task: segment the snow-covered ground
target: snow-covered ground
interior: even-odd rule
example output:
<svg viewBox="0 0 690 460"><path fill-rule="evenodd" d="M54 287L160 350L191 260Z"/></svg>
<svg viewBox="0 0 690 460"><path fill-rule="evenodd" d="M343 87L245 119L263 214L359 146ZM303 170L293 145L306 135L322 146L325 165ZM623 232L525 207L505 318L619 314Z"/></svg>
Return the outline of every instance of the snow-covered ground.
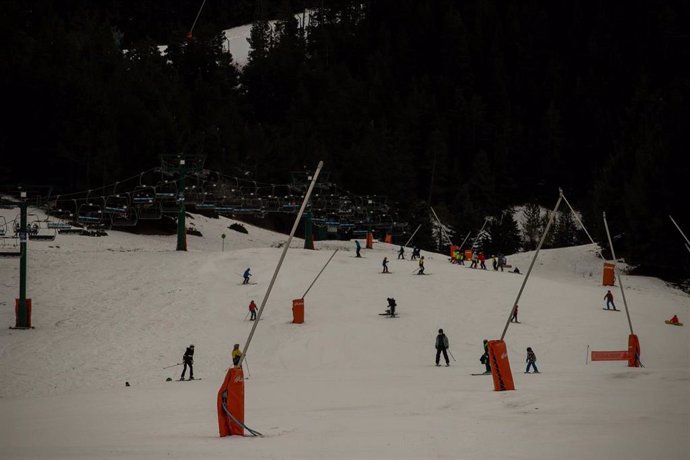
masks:
<svg viewBox="0 0 690 460"><path fill-rule="evenodd" d="M416 262L396 260L397 247L380 243L355 259L353 242L316 242L318 251L301 250L302 240L294 240L247 355L246 424L266 435L262 438L217 437L216 394L227 369L233 343L244 344L252 324L245 320L250 299L260 304L287 237L247 225L248 236L226 228L233 220L197 217L191 221L204 237L188 236L189 252L175 252L175 236L138 236L111 230L106 238L60 235L52 242L29 242L29 297L33 298L33 330L0 329L0 457L4 459L265 459L687 459L690 451L690 327L667 326L663 321L674 314L690 321L690 297L653 278L624 277L633 326L641 341L643 368L628 369L625 362L585 363L586 350L625 350L629 331L625 312L603 312L602 264L591 246L542 251L520 302L520 324L510 325L506 339L517 391L494 392L490 377L469 375L481 371L482 338L498 339L524 276L452 266L444 255L426 253L427 276L414 276ZM19 294L18 258L0 258L0 324L14 326L14 298ZM305 324L291 325L291 300L301 296L336 247L341 249L306 298ZM440 326L447 332L455 359L449 368L434 366L434 339ZM194 343L196 382L165 382L180 375L181 367L162 368L179 363L187 345ZM523 375L526 346L536 352L541 375ZM379 316L390 296L397 298L399 319ZM508 261L526 273L532 253L511 256ZM241 273L251 266L255 285L241 285ZM389 257L391 275L380 275L383 256ZM11 221L17 211L0 210ZM226 233L225 252L221 252L221 233ZM616 287L617 307L624 307Z"/></svg>

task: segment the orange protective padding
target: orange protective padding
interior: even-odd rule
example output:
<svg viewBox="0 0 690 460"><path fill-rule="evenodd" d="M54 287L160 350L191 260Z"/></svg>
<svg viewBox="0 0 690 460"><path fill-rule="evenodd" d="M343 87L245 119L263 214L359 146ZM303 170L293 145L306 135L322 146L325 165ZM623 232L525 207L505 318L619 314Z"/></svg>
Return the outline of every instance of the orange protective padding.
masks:
<svg viewBox="0 0 690 460"><path fill-rule="evenodd" d="M591 361L628 361L628 351L591 351Z"/></svg>
<svg viewBox="0 0 690 460"><path fill-rule="evenodd" d="M366 248L369 249L373 249L373 233L369 232L367 233L366 242Z"/></svg>
<svg viewBox="0 0 690 460"><path fill-rule="evenodd" d="M384 242L390 244L394 243L393 242L392 234L386 234L384 238Z"/></svg>
<svg viewBox="0 0 690 460"><path fill-rule="evenodd" d="M605 286L613 286L615 283L615 264L607 262L604 262L603 275L603 279L602 284Z"/></svg>
<svg viewBox="0 0 690 460"><path fill-rule="evenodd" d="M464 255L464 259L467 260L471 261L472 259L472 250L465 250Z"/></svg>
<svg viewBox="0 0 690 460"><path fill-rule="evenodd" d="M27 311L27 323L26 327L31 328L31 320L32 304L32 300L29 298L25 299ZM16 320L15 323L15 327L19 327L19 312L18 314L19 306L19 299L15 298L15 316Z"/></svg>
<svg viewBox="0 0 690 460"><path fill-rule="evenodd" d="M455 245L451 245L450 248L450 255L451 259L454 259L455 251L459 249L459 246Z"/></svg>
<svg viewBox="0 0 690 460"><path fill-rule="evenodd" d="M228 410L240 423L244 424L244 380L242 368L230 367L227 372L224 381L219 390L217 398L217 405L219 429L220 438L230 435L244 436L244 428L231 419L225 412L222 405L225 404Z"/></svg>
<svg viewBox="0 0 690 460"><path fill-rule="evenodd" d="M293 305L292 309L293 313L293 323L300 324L304 323L304 299L293 299Z"/></svg>
<svg viewBox="0 0 690 460"><path fill-rule="evenodd" d="M634 334L629 334L628 353L628 367L640 367L640 346L638 337Z"/></svg>
<svg viewBox="0 0 690 460"><path fill-rule="evenodd" d="M501 340L490 340L488 343L489 356L493 380L495 391L504 391L515 390L505 342Z"/></svg>

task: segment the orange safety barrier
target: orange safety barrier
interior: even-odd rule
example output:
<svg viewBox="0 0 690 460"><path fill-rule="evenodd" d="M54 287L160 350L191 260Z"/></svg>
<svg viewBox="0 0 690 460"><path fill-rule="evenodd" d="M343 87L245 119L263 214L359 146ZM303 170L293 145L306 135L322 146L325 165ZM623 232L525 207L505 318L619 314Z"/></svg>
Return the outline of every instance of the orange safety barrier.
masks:
<svg viewBox="0 0 690 460"><path fill-rule="evenodd" d="M384 242L390 244L394 243L393 242L393 239L392 234L386 234L384 238Z"/></svg>
<svg viewBox="0 0 690 460"><path fill-rule="evenodd" d="M293 299L293 305L292 309L293 313L293 323L300 324L304 323L304 299Z"/></svg>
<svg viewBox="0 0 690 460"><path fill-rule="evenodd" d="M634 334L629 334L628 353L628 367L640 367L640 345L638 337Z"/></svg>
<svg viewBox="0 0 690 460"><path fill-rule="evenodd" d="M603 279L602 284L605 286L614 286L615 282L615 263L604 262L603 275Z"/></svg>
<svg viewBox="0 0 690 460"><path fill-rule="evenodd" d="M217 405L219 429L220 438L230 435L244 436L244 396L244 380L242 368L231 367L228 369L224 381L219 390L217 398ZM226 413L226 409L233 416L231 417Z"/></svg>
<svg viewBox="0 0 690 460"><path fill-rule="evenodd" d="M368 231L366 238L366 248L369 249L373 249L373 233L369 232Z"/></svg>
<svg viewBox="0 0 690 460"><path fill-rule="evenodd" d="M591 361L628 361L628 351L591 351Z"/></svg>
<svg viewBox="0 0 690 460"><path fill-rule="evenodd" d="M32 299L29 298L25 299L26 305L27 324L26 327L31 328ZM19 299L15 298L15 309L16 327L20 327L19 324Z"/></svg>
<svg viewBox="0 0 690 460"><path fill-rule="evenodd" d="M494 386L495 391L504 391L515 390L505 342L501 340L490 340L488 343L488 350Z"/></svg>

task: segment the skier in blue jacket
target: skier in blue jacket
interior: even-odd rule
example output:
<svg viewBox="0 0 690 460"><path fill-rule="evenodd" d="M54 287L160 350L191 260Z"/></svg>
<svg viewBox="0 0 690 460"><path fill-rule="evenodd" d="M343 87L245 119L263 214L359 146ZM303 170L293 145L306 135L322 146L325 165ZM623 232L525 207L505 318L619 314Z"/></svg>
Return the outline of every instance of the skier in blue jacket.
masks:
<svg viewBox="0 0 690 460"><path fill-rule="evenodd" d="M244 280L242 284L247 284L249 283L249 279L252 275L250 272L250 268L247 268L244 273L243 276Z"/></svg>

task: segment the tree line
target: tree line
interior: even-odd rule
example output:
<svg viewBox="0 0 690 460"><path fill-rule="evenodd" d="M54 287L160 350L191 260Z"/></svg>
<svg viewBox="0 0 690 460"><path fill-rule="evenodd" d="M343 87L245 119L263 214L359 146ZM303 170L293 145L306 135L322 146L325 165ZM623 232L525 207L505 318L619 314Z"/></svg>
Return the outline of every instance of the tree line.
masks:
<svg viewBox="0 0 690 460"><path fill-rule="evenodd" d="M412 225L429 220L429 205L460 234L480 228L486 216L505 226L508 207L527 203L552 208L561 186L597 240L605 243L601 213L606 211L619 253L640 271L677 279L687 276L690 260L668 214L690 232L686 190L690 78L689 6L683 1L627 3L574 1L564 5L552 2L419 0L379 1L207 1L191 37L187 35L201 3L197 2L8 0L0 21L6 34L0 61L6 115L0 142L4 154L0 172L2 182L50 183L65 191L97 187L155 165L161 153L205 154L210 168L226 171L240 170L259 181L285 183L289 171L308 169L324 159L333 181L355 193L388 195ZM249 62L239 69L227 52L221 30L252 22ZM581 241L563 232L552 245ZM306 7L310 11L304 25L294 17ZM429 231L419 237L425 246L435 244Z"/></svg>

